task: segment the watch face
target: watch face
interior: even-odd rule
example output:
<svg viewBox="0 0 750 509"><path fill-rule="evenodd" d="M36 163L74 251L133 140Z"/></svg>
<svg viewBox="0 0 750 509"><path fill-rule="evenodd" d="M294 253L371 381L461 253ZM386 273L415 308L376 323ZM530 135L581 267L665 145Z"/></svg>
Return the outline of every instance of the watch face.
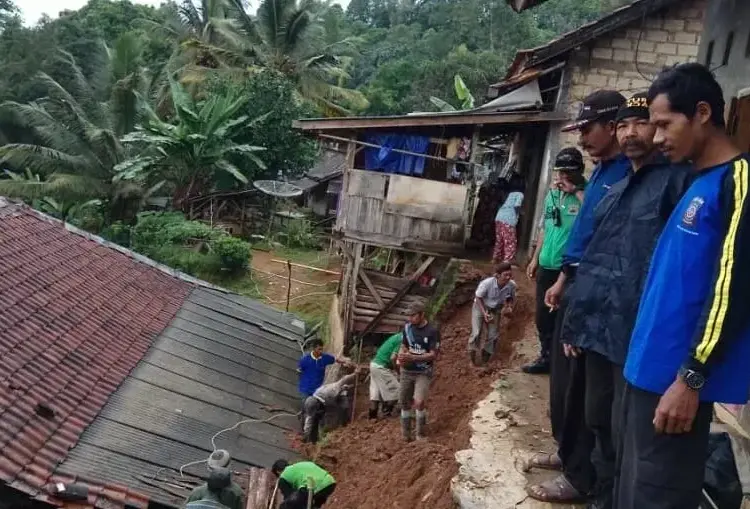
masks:
<svg viewBox="0 0 750 509"><path fill-rule="evenodd" d="M688 386L689 387L694 390L698 390L702 389L705 383L705 379L702 374L694 371L688 371L685 377L685 381Z"/></svg>

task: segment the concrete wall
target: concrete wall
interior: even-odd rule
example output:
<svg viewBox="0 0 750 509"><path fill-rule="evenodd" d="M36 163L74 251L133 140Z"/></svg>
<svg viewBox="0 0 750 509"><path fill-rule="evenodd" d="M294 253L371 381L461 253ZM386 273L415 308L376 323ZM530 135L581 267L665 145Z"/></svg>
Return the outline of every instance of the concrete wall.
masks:
<svg viewBox="0 0 750 509"><path fill-rule="evenodd" d="M706 10L705 25L699 53L698 60L713 69L717 78L724 90L727 103L741 90L750 87L750 22L750 3L746 0L712 0ZM723 59L730 33L734 34L727 64L723 64ZM708 49L713 41L713 50L710 64L708 60Z"/></svg>
<svg viewBox="0 0 750 509"><path fill-rule="evenodd" d="M566 79L569 80L566 97L562 100L561 109L567 108L572 118L577 114L581 99L595 90L605 88L618 90L627 97L633 94L647 89L652 79L663 67L689 61L695 61L699 54L703 22L709 0L682 0L664 12L646 18L598 39L588 46L580 48L571 54L566 71ZM576 146L578 139L577 133L560 133L558 137L550 136L550 144L553 153L565 146ZM592 166L589 160L588 167Z"/></svg>

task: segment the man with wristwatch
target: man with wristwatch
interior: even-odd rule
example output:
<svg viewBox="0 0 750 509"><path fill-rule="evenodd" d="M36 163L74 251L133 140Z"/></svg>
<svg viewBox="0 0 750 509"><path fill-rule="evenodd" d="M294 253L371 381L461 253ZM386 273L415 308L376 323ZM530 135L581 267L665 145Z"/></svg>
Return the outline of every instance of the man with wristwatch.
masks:
<svg viewBox="0 0 750 509"><path fill-rule="evenodd" d="M648 91L650 122L656 126L655 142L672 162L690 161L697 176L669 218L656 247L633 331L624 372L627 384L623 401L621 442L619 446L619 472L615 489L615 509L685 509L699 507L713 406L715 402L738 404L746 403L750 386L750 313L747 306L750 301L750 202L750 163L725 133L723 92L706 66L686 63L662 72Z"/></svg>

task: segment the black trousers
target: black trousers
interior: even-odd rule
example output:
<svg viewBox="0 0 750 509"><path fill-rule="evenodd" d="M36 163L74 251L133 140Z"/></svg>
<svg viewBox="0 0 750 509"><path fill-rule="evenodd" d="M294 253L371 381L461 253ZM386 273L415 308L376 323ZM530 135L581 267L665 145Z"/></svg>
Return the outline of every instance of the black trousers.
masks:
<svg viewBox="0 0 750 509"><path fill-rule="evenodd" d="M598 507L605 509L611 509L617 452L616 444L619 431L619 419L625 383L622 372L622 367L613 363L603 356L595 352L586 352L585 357L585 421L595 440L591 458L596 474L596 484L592 494L597 501Z"/></svg>
<svg viewBox="0 0 750 509"><path fill-rule="evenodd" d="M566 357L563 350L562 324L567 308L567 299L564 293L557 313L555 329L552 343L550 389L550 410L552 433L558 444L558 453L563 466L563 472L569 482L582 494L587 495L593 491L595 480L595 471L591 459L595 441L594 436L586 425L585 415L586 403L586 356L571 359ZM574 281L568 279L566 291Z"/></svg>
<svg viewBox="0 0 750 509"><path fill-rule="evenodd" d="M536 280L536 325L540 342L541 356L545 358L549 358L551 351L552 342L554 335L556 319L558 312L549 310L544 302L544 296L547 291L558 279L560 271L539 267L537 271Z"/></svg>
<svg viewBox="0 0 750 509"><path fill-rule="evenodd" d="M690 433L676 435L658 434L654 431L653 420L660 395L641 390L629 384L624 391L622 415L623 423L618 450L620 454L618 474L616 481L615 509L688 509L697 508L700 502L713 408L711 403L701 403Z"/></svg>
<svg viewBox="0 0 750 509"><path fill-rule="evenodd" d="M280 478L279 483L279 487L284 499L279 509L306 509L308 498L308 492L307 488L303 487L296 491L294 487L284 480ZM312 498L312 508L319 508L324 505L329 497L335 490L336 485L335 483L314 494Z"/></svg>

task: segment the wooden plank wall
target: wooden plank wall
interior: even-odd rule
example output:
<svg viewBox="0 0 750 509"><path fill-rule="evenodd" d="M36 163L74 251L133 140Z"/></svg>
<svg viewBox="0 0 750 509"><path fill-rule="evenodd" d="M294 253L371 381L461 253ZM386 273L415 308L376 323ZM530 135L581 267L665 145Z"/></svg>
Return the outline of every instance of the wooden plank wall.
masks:
<svg viewBox="0 0 750 509"><path fill-rule="evenodd" d="M424 289L416 287L399 302L385 317L373 332L384 333L394 333L400 331L407 319L407 311L410 306L417 302L425 304L428 300ZM358 280L356 300L353 310L353 330L357 332L364 330L367 325L378 313L380 309L376 301L364 283ZM383 302L389 302L408 282L408 278L397 278L374 270L365 270Z"/></svg>
<svg viewBox="0 0 750 509"><path fill-rule="evenodd" d="M346 233L359 237L373 236L373 242L399 246L406 240L427 240L459 243L463 241L463 210L466 188L457 185L397 175L390 175L360 170L350 170L347 196L340 213L337 227ZM399 187L391 189L393 184Z"/></svg>

